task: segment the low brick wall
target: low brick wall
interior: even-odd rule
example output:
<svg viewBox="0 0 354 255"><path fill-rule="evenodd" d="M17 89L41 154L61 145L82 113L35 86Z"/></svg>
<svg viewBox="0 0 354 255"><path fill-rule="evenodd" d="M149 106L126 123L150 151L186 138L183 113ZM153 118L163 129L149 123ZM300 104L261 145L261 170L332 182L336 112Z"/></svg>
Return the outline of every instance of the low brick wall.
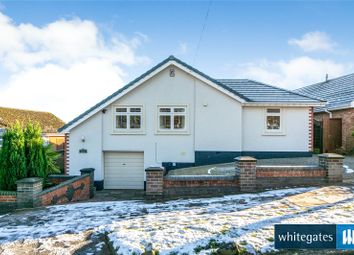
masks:
<svg viewBox="0 0 354 255"><path fill-rule="evenodd" d="M40 202L40 205L44 206L51 205L62 204L70 202L86 200L90 198L90 177L89 173L84 175L75 177L61 183L51 188L45 190L38 194L38 198Z"/></svg>
<svg viewBox="0 0 354 255"><path fill-rule="evenodd" d="M315 166L292 166L288 165L284 166L275 165L271 166L257 166L257 159L247 156L236 157L235 166L235 175L231 176L221 175L223 176L204 175L164 176L165 169L162 167L153 167L146 169L146 195L151 197L156 196L180 196L218 194L220 195L241 192L256 192L260 190L276 188L334 184L343 181L343 156L336 154L323 154L319 156L319 164Z"/></svg>
<svg viewBox="0 0 354 255"><path fill-rule="evenodd" d="M189 175L190 176L166 176L163 181L163 194L172 196L187 195L196 195L221 194L231 194L239 192L239 178L236 176L207 176L197 175L193 176Z"/></svg>
<svg viewBox="0 0 354 255"><path fill-rule="evenodd" d="M75 178L75 176L65 175L50 175L47 177L47 181L49 182L57 185L61 183L71 179L74 178Z"/></svg>
<svg viewBox="0 0 354 255"><path fill-rule="evenodd" d="M7 191L0 191L0 214L3 213L9 212L15 209L16 209L17 202L16 204L17 199L17 192Z"/></svg>
<svg viewBox="0 0 354 255"><path fill-rule="evenodd" d="M17 193L17 192L13 191L15 192L9 191L0 191L0 203L5 202L16 202L17 196L16 197Z"/></svg>
<svg viewBox="0 0 354 255"><path fill-rule="evenodd" d="M326 177L327 173L325 169L321 167L317 166L256 166L256 183L257 189L274 188L315 185L319 185L327 183L327 179Z"/></svg>

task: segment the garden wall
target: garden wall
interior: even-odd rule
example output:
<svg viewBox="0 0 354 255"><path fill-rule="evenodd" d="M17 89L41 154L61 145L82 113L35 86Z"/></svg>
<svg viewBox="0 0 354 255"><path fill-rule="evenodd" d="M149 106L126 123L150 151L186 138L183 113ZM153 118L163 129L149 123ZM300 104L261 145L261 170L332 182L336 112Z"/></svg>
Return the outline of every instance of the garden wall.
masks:
<svg viewBox="0 0 354 255"><path fill-rule="evenodd" d="M229 194L240 192L254 192L260 190L303 186L324 185L342 182L343 176L343 156L336 154L323 154L319 156L319 164L315 166L292 166L288 165L282 166L257 166L257 159L246 156L236 158L235 169L235 175L231 176L214 176L210 175L204 176L193 175L187 176L165 176L164 168L160 167L154 167L146 169L146 194L149 196L184 196L188 195Z"/></svg>
<svg viewBox="0 0 354 255"><path fill-rule="evenodd" d="M326 171L324 168L317 166L257 166L256 181L257 189L276 188L302 186L318 185L326 183Z"/></svg>
<svg viewBox="0 0 354 255"><path fill-rule="evenodd" d="M7 191L0 191L0 213L8 212L18 208L27 208L51 205L62 204L70 202L86 200L94 196L94 169L81 169L81 176L52 175L48 176L47 180L56 185L43 191L43 182L41 178L27 178L17 181L17 192Z"/></svg>
<svg viewBox="0 0 354 255"><path fill-rule="evenodd" d="M16 204L17 196L16 198L17 193L16 192L8 191L0 191L0 213L4 213L16 209Z"/></svg>
<svg viewBox="0 0 354 255"><path fill-rule="evenodd" d="M75 177L65 181L51 188L47 189L43 191L38 195L39 203L42 206L61 204L70 202L86 200L90 198L90 191L89 193L90 185L90 176L87 174Z"/></svg>
<svg viewBox="0 0 354 255"><path fill-rule="evenodd" d="M172 196L177 195L196 195L221 194L229 194L239 192L239 178L236 176L204 176L198 175L196 176L168 176L164 178L163 185L163 190L164 194Z"/></svg>

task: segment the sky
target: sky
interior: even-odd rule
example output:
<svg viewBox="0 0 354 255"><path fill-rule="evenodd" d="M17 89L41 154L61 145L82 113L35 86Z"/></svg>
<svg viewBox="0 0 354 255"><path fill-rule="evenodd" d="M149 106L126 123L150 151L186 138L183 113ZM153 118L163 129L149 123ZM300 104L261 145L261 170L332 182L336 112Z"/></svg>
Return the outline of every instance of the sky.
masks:
<svg viewBox="0 0 354 255"><path fill-rule="evenodd" d="M0 106L52 112L65 121L69 121L170 55L174 55L214 78L247 78L289 89L293 89L314 83L324 81L326 74L333 78L354 72L354 1L162 1L68 1L0 1Z"/></svg>

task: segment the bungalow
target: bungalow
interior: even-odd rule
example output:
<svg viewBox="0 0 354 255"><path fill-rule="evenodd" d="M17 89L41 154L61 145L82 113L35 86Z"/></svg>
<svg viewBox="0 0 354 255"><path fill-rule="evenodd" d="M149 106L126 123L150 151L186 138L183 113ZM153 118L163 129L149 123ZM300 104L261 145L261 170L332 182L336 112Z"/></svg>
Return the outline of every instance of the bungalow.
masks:
<svg viewBox="0 0 354 255"><path fill-rule="evenodd" d="M269 157L310 156L312 151L312 129L313 107L320 107L324 105L322 101L277 87L246 79L214 79L176 58L171 56L62 127L59 131L65 134L67 141L65 164L69 174L79 174L80 169L90 167L95 168L95 179L97 188L116 189L144 189L144 169L152 165L163 166L169 169L215 163L232 162L237 155L250 155L259 158Z"/></svg>
<svg viewBox="0 0 354 255"><path fill-rule="evenodd" d="M339 149L349 153L354 150L354 138L352 134L354 131L354 74L347 75L332 79L326 79L326 81L303 87L296 90L295 91L304 95L328 101L327 106L315 108L314 115L316 122L317 129L316 127L315 137L316 147L322 152L331 152Z"/></svg>
<svg viewBox="0 0 354 255"><path fill-rule="evenodd" d="M64 142L65 140L62 134L57 133L57 129L65 124L63 121L53 114L48 112L36 111L27 110L11 108L4 107L0 107L0 146L1 148L3 134L6 129L17 121L26 125L29 121L37 122L41 126L43 133L43 138L47 143L51 143L56 150L59 151L64 149Z"/></svg>

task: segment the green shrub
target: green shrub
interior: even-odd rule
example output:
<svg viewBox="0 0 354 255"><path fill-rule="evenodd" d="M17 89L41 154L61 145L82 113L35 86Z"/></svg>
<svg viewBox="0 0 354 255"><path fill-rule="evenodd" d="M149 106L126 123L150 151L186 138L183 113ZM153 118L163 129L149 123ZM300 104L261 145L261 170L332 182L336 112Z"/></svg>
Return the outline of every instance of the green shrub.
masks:
<svg viewBox="0 0 354 255"><path fill-rule="evenodd" d="M16 124L6 130L3 136L3 141L2 148L0 154L0 189L7 190L16 190L16 180L24 178L27 176L26 168L25 145L25 140L24 136L23 129L19 122L16 122Z"/></svg>
<svg viewBox="0 0 354 255"><path fill-rule="evenodd" d="M42 137L42 132L41 128L38 123L29 123L25 128L24 132L25 138L25 149L26 161L27 177L37 177L46 178L47 174L47 163L46 156L44 148L44 143Z"/></svg>
<svg viewBox="0 0 354 255"><path fill-rule="evenodd" d="M47 174L60 174L61 172L61 171L57 163L58 158L59 160L60 154L55 151L52 146L53 145L48 145L44 147L46 157L47 165Z"/></svg>
<svg viewBox="0 0 354 255"><path fill-rule="evenodd" d="M16 190L16 181L23 178L30 177L38 177L43 178L43 184L45 180L48 174L61 173L56 161L60 155L55 152L50 145L45 147L42 137L42 130L38 123L29 123L24 129L18 122L8 129L3 136L3 143L2 148L0 151L0 189L7 190Z"/></svg>

